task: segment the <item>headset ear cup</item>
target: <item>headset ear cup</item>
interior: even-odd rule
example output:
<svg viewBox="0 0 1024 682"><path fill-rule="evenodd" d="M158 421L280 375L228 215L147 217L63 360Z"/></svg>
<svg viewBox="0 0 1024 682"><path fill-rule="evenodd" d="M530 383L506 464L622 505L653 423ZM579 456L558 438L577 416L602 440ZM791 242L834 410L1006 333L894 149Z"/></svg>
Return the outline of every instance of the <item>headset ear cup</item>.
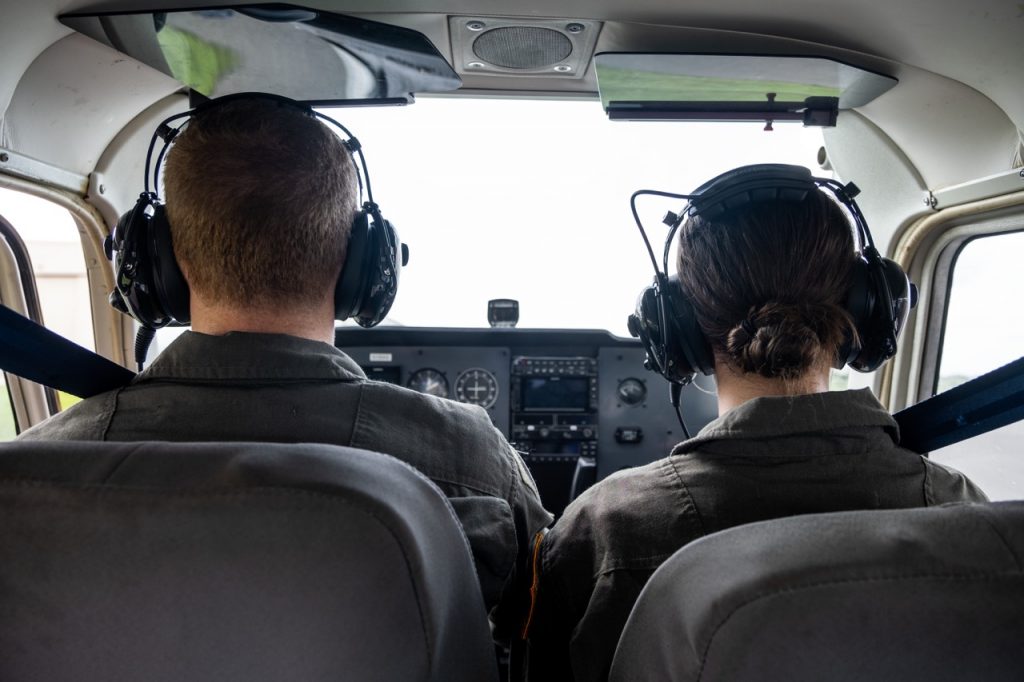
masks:
<svg viewBox="0 0 1024 682"><path fill-rule="evenodd" d="M353 318L360 326L371 327L382 321L389 311L396 296L400 271L405 255L393 226L383 218L375 207L358 212L353 224L345 259L335 292L335 315L338 320Z"/></svg>
<svg viewBox="0 0 1024 682"><path fill-rule="evenodd" d="M645 288L637 299L636 312L628 318L628 327L631 334L641 340L647 354L646 368L659 373L671 382L685 385L691 383L697 371L707 375L714 374L714 355L699 326L692 306L683 294L676 276L666 277L660 272L653 285Z"/></svg>
<svg viewBox="0 0 1024 682"><path fill-rule="evenodd" d="M916 292L906 273L898 263L887 258L883 258L883 275L886 281L889 297L889 308L891 315L894 342L897 342L905 327L911 309L916 306Z"/></svg>
<svg viewBox="0 0 1024 682"><path fill-rule="evenodd" d="M683 292L677 276L673 275L666 280L668 285L662 295L666 302L670 318L665 323L672 337L667 347L668 354L672 355L672 362L679 369L674 373L686 379L683 383L689 383L697 371L709 377L714 374L714 355L700 326L694 308Z"/></svg>
<svg viewBox="0 0 1024 682"><path fill-rule="evenodd" d="M353 222L346 251L346 257L335 290L335 316L337 320L347 319L358 314L363 304L365 284L367 279L370 223L367 211L359 211Z"/></svg>
<svg viewBox="0 0 1024 682"><path fill-rule="evenodd" d="M861 372L870 372L875 370L896 353L898 339L906 323L910 310L916 303L908 276L896 262L876 255L874 262L859 260L854 272L854 281L847 303L847 308L854 320L860 343L851 345L846 354L846 362L854 369Z"/></svg>
<svg viewBox="0 0 1024 682"><path fill-rule="evenodd" d="M852 329L848 330L842 347L837 355L835 366L838 370L847 364L855 366L858 362L865 344L871 335L872 317L874 306L874 299L868 262L859 256L854 265L851 278L852 283L844 306L852 321Z"/></svg>
<svg viewBox="0 0 1024 682"><path fill-rule="evenodd" d="M111 304L118 309L122 309L136 319L141 325L155 329L165 326L172 321L161 303L154 281L153 255L151 242L153 231L152 218L160 206L155 194L146 192L141 194L132 210L120 218L111 238L110 250L114 263L116 295L111 294Z"/></svg>
<svg viewBox="0 0 1024 682"><path fill-rule="evenodd" d="M362 326L371 327L382 321L391 309L397 293L401 269L407 263L409 250L400 242L397 232L392 224L381 216L380 212L375 210L372 221L374 226L371 232L371 253L373 257L372 263L374 278L369 289L366 304L357 320Z"/></svg>
<svg viewBox="0 0 1024 682"><path fill-rule="evenodd" d="M190 291L186 280L176 260L173 248L173 241L170 224L167 219L165 205L155 204L149 227L150 261L153 273L154 295L161 307L175 322L185 325L190 324Z"/></svg>
<svg viewBox="0 0 1024 682"><path fill-rule="evenodd" d="M663 323L657 291L657 279L654 284L643 289L637 300L634 314L630 315L627 322L628 329L632 335L640 340L646 352L645 367L649 370L659 372L664 376L666 339L663 330Z"/></svg>

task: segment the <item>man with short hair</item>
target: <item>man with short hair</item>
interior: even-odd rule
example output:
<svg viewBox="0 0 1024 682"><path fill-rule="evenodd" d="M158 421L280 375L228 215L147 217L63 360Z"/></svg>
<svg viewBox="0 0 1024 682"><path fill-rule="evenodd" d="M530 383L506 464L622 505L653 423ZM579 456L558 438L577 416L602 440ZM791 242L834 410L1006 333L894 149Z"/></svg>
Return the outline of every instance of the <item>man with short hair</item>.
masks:
<svg viewBox="0 0 1024 682"><path fill-rule="evenodd" d="M552 521L523 462L481 409L368 379L354 361L334 346L334 295L357 206L357 175L350 153L338 136L299 106L254 97L222 104L195 115L169 150L165 172L166 206L176 259L189 286L192 329L177 339L128 386L87 399L21 435L23 439L313 442L351 446L388 454L408 462L434 481L449 498L469 540L485 600L500 637L508 637L522 615L530 550L537 535Z"/></svg>

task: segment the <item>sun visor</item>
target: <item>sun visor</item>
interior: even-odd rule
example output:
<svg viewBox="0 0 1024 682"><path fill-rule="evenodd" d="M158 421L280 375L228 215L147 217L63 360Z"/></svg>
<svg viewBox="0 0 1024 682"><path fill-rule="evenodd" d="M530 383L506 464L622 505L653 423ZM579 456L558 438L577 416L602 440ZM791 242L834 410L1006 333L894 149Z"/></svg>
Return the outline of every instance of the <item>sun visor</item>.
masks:
<svg viewBox="0 0 1024 682"><path fill-rule="evenodd" d="M311 103L342 105L410 102L414 93L445 92L460 88L462 81L425 35L413 30L349 16L283 4L270 4L199 10L120 13L70 14L59 17L64 24L174 78L206 98L248 91L268 92Z"/></svg>
<svg viewBox="0 0 1024 682"><path fill-rule="evenodd" d="M897 79L827 58L810 57L705 54L602 53L595 56L596 72L602 103L610 119L623 120L765 121L769 128L775 121L798 121L807 126L835 126L839 110L863 106L889 90L897 83Z"/></svg>

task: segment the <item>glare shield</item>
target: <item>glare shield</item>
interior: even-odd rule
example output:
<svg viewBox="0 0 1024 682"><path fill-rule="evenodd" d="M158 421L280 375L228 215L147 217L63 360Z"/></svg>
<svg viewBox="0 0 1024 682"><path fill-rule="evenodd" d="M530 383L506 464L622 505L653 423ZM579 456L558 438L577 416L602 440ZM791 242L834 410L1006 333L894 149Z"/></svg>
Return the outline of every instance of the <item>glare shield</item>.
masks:
<svg viewBox="0 0 1024 682"><path fill-rule="evenodd" d="M251 91L268 92L311 103L338 104L389 101L410 101L414 93L451 91L461 87L461 80L424 34L409 29L344 15L283 4L272 4L186 11L158 11L137 13L74 14L61 16L62 23L174 78L206 98Z"/></svg>

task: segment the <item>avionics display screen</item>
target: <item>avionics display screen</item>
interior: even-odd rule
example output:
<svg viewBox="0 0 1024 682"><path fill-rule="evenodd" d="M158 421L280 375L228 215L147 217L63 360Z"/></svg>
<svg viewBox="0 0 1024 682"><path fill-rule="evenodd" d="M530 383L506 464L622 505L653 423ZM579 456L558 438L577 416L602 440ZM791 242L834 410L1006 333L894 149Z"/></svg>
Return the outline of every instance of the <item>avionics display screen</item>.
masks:
<svg viewBox="0 0 1024 682"><path fill-rule="evenodd" d="M575 411L586 410L589 406L589 379L585 377L523 377L521 385L521 404L523 410L549 410L558 411L562 410Z"/></svg>

